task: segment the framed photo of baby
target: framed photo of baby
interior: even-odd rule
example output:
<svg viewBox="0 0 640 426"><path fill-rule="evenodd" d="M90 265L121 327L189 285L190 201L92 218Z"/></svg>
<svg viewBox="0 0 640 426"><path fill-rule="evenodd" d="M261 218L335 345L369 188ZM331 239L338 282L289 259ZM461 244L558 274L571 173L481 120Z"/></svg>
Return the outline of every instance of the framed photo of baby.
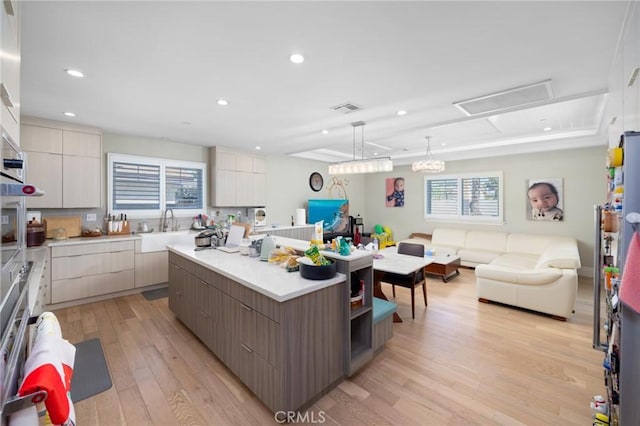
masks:
<svg viewBox="0 0 640 426"><path fill-rule="evenodd" d="M562 178L548 178L546 179L532 179L527 182L526 200L527 204L527 216L529 220L542 221L564 221Z"/></svg>
<svg viewBox="0 0 640 426"><path fill-rule="evenodd" d="M393 178L387 178L385 182L386 207L404 207L405 198L405 179L402 177L397 177Z"/></svg>

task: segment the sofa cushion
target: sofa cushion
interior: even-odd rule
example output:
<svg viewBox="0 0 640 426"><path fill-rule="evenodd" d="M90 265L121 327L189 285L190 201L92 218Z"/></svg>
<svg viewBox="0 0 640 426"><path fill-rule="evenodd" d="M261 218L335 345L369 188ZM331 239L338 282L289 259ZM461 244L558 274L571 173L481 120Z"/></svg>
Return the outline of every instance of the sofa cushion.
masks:
<svg viewBox="0 0 640 426"><path fill-rule="evenodd" d="M522 269L509 266L500 266L492 264L486 265L478 265L475 271L476 277L508 283L527 285L544 285L552 283L561 278L563 273L562 270L553 268L535 269Z"/></svg>
<svg viewBox="0 0 640 426"><path fill-rule="evenodd" d="M534 255L518 253L505 253L492 261L489 265L503 267L514 269L535 269L538 258L538 256Z"/></svg>
<svg viewBox="0 0 640 426"><path fill-rule="evenodd" d="M456 254L462 259L469 265L474 264L485 264L491 262L503 253L484 249L485 250L477 249L468 249L464 248L457 251L459 252Z"/></svg>
<svg viewBox="0 0 640 426"><path fill-rule="evenodd" d="M492 231L468 231L466 237L464 247L466 249L478 249L483 250L490 249L491 251L499 253L506 252L507 234L506 232Z"/></svg>
<svg viewBox="0 0 640 426"><path fill-rule="evenodd" d="M441 228L437 228L433 231L432 236L431 243L433 247L447 247L456 249L460 248L465 247L465 243L467 232L466 230L459 229Z"/></svg>
<svg viewBox="0 0 640 426"><path fill-rule="evenodd" d="M534 234L514 233L510 233L507 238L506 252L513 253L523 253L527 254L540 255L555 239L560 237L547 236Z"/></svg>

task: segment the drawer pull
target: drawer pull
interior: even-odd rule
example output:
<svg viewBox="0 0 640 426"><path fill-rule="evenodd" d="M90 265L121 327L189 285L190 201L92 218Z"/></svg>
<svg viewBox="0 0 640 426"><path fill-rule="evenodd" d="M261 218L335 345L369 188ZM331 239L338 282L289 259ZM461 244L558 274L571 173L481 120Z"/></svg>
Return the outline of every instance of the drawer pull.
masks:
<svg viewBox="0 0 640 426"><path fill-rule="evenodd" d="M209 318L209 315L205 312L200 312L201 315L206 318Z"/></svg>
<svg viewBox="0 0 640 426"><path fill-rule="evenodd" d="M203 280L201 280L201 283L206 286L210 285L209 284L209 283Z"/></svg>
<svg viewBox="0 0 640 426"><path fill-rule="evenodd" d="M0 83L0 97L1 97L4 104L9 108L14 108L15 106L11 98L11 95L6 86L4 83Z"/></svg>
<svg viewBox="0 0 640 426"><path fill-rule="evenodd" d="M252 311L254 310L250 307L242 303L240 303L243 309L244 308L246 310L251 312Z"/></svg>
<svg viewBox="0 0 640 426"><path fill-rule="evenodd" d="M251 353L254 351L251 348L243 343L242 345L241 343L242 348L246 350L247 352Z"/></svg>
<svg viewBox="0 0 640 426"><path fill-rule="evenodd" d="M175 291L175 294L178 296L182 296L182 293L178 291Z"/></svg>

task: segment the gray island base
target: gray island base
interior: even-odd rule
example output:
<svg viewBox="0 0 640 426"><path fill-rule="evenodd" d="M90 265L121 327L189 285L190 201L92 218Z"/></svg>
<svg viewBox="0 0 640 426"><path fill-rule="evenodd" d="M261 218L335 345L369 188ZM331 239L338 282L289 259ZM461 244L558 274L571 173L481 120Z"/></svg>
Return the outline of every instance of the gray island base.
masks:
<svg viewBox="0 0 640 426"><path fill-rule="evenodd" d="M339 273L332 280L312 281L301 278L299 272L289 273L279 266L237 254L220 253L214 250L196 251L187 246L169 246L169 309L273 412L291 412L306 408L373 358L372 257L367 253L356 253L350 256L340 256L328 253L336 261ZM350 306L350 287L352 278L360 280L365 287L364 304L353 311ZM286 245L298 250L306 248L309 242L280 238L277 245Z"/></svg>

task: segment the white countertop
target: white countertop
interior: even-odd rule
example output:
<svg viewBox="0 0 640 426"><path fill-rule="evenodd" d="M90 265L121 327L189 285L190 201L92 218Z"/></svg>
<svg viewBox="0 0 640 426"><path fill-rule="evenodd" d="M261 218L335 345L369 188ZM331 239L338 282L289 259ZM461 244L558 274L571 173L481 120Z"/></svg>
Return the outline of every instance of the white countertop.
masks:
<svg viewBox="0 0 640 426"><path fill-rule="evenodd" d="M326 257L336 259L340 259L348 261L351 261L373 256L373 252L364 250L353 250L349 256L343 256L333 251L321 250L321 253ZM309 241L300 240L277 236L271 236L275 241L276 246L283 246L290 247L298 251L302 251L303 252L310 247Z"/></svg>
<svg viewBox="0 0 640 426"><path fill-rule="evenodd" d="M262 261L257 257L253 258L235 253L228 253L220 252L214 249L195 251L193 245L169 245L168 250L185 257L205 267L221 274L258 292L279 302L283 302L330 286L346 282L345 275L338 273L334 278L326 280L309 280L301 277L299 272L288 272L278 265ZM285 238L277 238L278 243ZM303 243L298 240L286 239Z"/></svg>
<svg viewBox="0 0 640 426"><path fill-rule="evenodd" d="M69 245L82 244L100 243L105 242L120 241L137 240L141 238L133 233L128 235L105 235L98 237L77 237L69 238L61 240L47 239L43 245L49 247Z"/></svg>

